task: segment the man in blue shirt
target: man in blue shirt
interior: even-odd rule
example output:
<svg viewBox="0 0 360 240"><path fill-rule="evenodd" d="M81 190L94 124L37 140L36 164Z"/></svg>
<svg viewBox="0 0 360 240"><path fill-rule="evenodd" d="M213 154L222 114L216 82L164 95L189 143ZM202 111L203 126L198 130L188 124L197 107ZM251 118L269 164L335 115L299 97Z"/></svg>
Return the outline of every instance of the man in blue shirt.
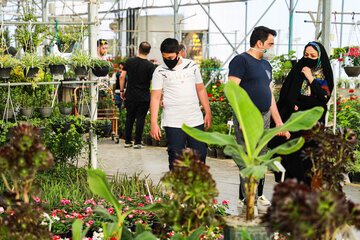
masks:
<svg viewBox="0 0 360 240"><path fill-rule="evenodd" d="M229 80L233 81L241 86L248 94L250 98L262 114L264 122L264 128L269 128L270 124L270 115L271 115L277 127L284 125L279 114L273 94L271 85L272 77L272 68L269 62L264 59L269 52L269 49L273 48L276 31L263 26L259 26L254 29L250 38L250 44L251 48L248 51L238 55L233 58L229 65ZM257 199L260 204L258 204L259 211L266 211L266 208L272 204L263 195L263 190L265 178L259 180L257 196L261 196ZM239 202L238 207L244 209L246 197L244 184L246 180L240 176L239 197ZM234 113L233 115L236 140L240 144L245 145L241 129L241 127ZM290 136L289 132L280 134L289 138ZM261 155L266 153L266 147L259 153Z"/></svg>

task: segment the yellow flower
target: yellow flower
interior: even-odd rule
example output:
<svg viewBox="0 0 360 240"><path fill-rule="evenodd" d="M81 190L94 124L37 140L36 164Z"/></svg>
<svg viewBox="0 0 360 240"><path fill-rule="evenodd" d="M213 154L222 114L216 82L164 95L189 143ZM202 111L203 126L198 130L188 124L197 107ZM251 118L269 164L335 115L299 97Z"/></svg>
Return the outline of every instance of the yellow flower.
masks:
<svg viewBox="0 0 360 240"><path fill-rule="evenodd" d="M350 108L350 106L348 105L346 106L344 107L346 108Z"/></svg>

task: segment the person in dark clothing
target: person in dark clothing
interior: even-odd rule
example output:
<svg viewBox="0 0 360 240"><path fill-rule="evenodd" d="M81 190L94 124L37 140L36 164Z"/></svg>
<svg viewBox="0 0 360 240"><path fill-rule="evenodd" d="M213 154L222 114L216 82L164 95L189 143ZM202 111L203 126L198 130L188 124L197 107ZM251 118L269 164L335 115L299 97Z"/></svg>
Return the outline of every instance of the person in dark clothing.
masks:
<svg viewBox="0 0 360 240"><path fill-rule="evenodd" d="M115 74L115 83L113 86L114 98L116 99L115 101L115 105L119 107L119 111L121 111L123 108L123 101L120 95L120 77L125 63L124 62L120 62L118 65L118 70ZM124 89L126 88L126 78L125 80Z"/></svg>
<svg viewBox="0 0 360 240"><path fill-rule="evenodd" d="M148 42L142 42L139 47L139 56L127 60L124 65L120 78L120 91L121 97L125 102L126 111L127 109L125 128L125 147L132 147L132 140L131 138L133 126L136 118L136 126L134 148L139 149L143 147L141 141L145 120L150 104L150 85L155 67L151 62L147 60L147 56L150 52L151 46ZM124 90L126 75L128 78L126 92Z"/></svg>
<svg viewBox="0 0 360 240"><path fill-rule="evenodd" d="M327 104L330 99L334 85L333 74L328 56L324 47L318 42L310 42L305 47L304 52L304 56L293 68L290 72L285 81L280 92L280 96L277 104L279 112L283 121L287 121L292 113L299 111L307 110L317 106L324 107L324 112L319 121L325 123L325 116L327 109ZM310 159L303 159L302 151L313 143L305 143L303 147L298 151L289 155L282 156L282 165L286 168L285 178L295 178L300 182L304 182L310 186L311 180L307 175L307 171L311 168L311 163ZM282 137L276 137L270 142L269 146L273 148L287 141ZM292 132L290 140L302 136L303 131ZM279 181L281 176L275 172L276 180Z"/></svg>

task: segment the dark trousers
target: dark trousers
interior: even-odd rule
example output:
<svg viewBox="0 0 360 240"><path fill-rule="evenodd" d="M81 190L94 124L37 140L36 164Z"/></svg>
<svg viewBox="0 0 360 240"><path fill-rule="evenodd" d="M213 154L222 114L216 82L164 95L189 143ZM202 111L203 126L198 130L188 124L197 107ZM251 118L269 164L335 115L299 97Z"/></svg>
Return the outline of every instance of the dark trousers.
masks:
<svg viewBox="0 0 360 240"><path fill-rule="evenodd" d="M165 127L166 134L168 141L168 150L167 148L169 159L169 169L172 170L174 169L174 160L176 159L176 155L180 153L185 147L186 142L188 143L188 147L195 150L199 153L201 157L200 160L205 163L205 161L207 153L207 147L206 143L202 142L199 141L186 134L181 128ZM194 128L204 131L204 124L197 126Z"/></svg>
<svg viewBox="0 0 360 240"><path fill-rule="evenodd" d="M234 129L237 143L244 146L245 148L245 144L242 132L239 128L239 123L234 113L233 115L234 125ZM239 195L239 199L242 200L246 200L246 196L245 187L246 179L245 179L240 175ZM263 195L263 190L265 181L265 177L258 181L258 186L256 195L255 202L257 202L257 196L259 196ZM264 129L268 129L270 126L270 111L266 111L268 112L262 113L262 115L264 123ZM259 155L262 155L266 153L267 147L266 145L262 150L261 150ZM244 168L242 166L238 166L240 170Z"/></svg>
<svg viewBox="0 0 360 240"><path fill-rule="evenodd" d="M145 119L149 108L150 102L141 102L129 101L125 101L126 111L125 136L125 141L127 142L131 142L132 138L132 131L135 120L136 119L135 141L135 144L140 144L144 127Z"/></svg>

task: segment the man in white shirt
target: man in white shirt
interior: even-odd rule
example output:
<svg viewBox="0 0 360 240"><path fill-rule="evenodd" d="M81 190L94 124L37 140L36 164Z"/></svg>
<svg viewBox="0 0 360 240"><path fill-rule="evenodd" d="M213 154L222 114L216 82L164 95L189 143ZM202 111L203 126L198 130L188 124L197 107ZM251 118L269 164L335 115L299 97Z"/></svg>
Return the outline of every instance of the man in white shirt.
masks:
<svg viewBox="0 0 360 240"><path fill-rule="evenodd" d="M153 75L150 107L151 115L151 136L158 141L162 135L158 123L158 115L161 97L163 93L163 110L161 118L161 126L165 129L168 142L169 168L172 171L174 167L174 160L177 154L181 152L187 141L190 148L197 150L201 156L201 161L205 163L207 148L206 143L200 142L183 132L181 128L184 123L189 126L202 130L211 128L211 113L207 93L202 80L199 68L194 61L187 59L183 59L179 54L180 48L177 39L167 38L162 43L160 49L163 57L164 63L157 67ZM205 119L200 109L199 100L203 107L205 112Z"/></svg>

